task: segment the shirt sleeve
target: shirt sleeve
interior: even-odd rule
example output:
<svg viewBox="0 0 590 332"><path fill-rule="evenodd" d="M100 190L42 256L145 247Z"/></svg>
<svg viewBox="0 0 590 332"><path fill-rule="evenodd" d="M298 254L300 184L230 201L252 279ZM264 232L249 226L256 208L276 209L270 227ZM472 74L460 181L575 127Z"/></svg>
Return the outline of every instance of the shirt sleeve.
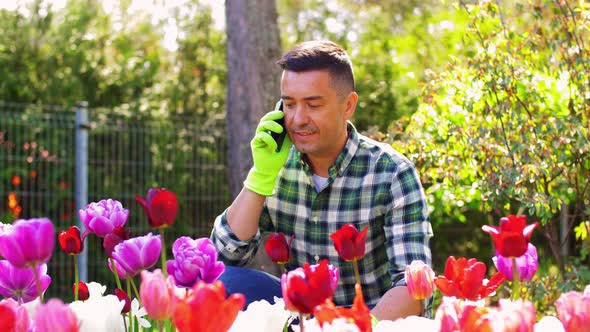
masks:
<svg viewBox="0 0 590 332"><path fill-rule="evenodd" d="M406 285L404 274L406 266L411 264L412 260L420 260L431 267L432 263L429 241L433 234L428 215L428 209L425 194L414 166L408 161L400 164L395 174L391 186L392 201L391 206L386 214L384 226L387 246L387 253L390 264L389 271L393 287Z"/></svg>
<svg viewBox="0 0 590 332"><path fill-rule="evenodd" d="M219 260L231 266L242 266L248 263L255 253L255 249L259 242L260 238L260 230L258 230L255 236L251 239L247 241L239 240L230 227L227 220L227 209L223 213L216 218L211 235L211 239L215 246L219 255Z"/></svg>
<svg viewBox="0 0 590 332"><path fill-rule="evenodd" d="M429 241L433 234L431 225L428 216L428 208L425 194L415 167L411 163L407 162L400 165L391 186L392 200L392 205L386 216L385 229L387 248L387 253L390 263L389 271L392 282L392 287L407 286L404 274L406 266L411 264L412 260L420 260L432 267L432 261ZM428 318L432 318L432 310L433 296L423 300L423 315Z"/></svg>
<svg viewBox="0 0 590 332"><path fill-rule="evenodd" d="M253 238L247 241L239 240L230 227L227 220L227 209L216 218L211 235L211 239L215 246L219 255L218 259L231 266L244 266L254 257L261 239L261 232L273 227L272 226L266 205L262 212L259 223L259 228Z"/></svg>

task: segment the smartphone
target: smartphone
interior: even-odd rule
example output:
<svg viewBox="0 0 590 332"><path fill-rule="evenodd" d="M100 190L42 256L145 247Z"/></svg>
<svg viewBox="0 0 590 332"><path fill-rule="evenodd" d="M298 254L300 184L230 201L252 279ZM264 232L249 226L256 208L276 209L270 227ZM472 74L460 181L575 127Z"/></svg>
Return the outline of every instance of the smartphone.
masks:
<svg viewBox="0 0 590 332"><path fill-rule="evenodd" d="M280 124L283 128L283 132L279 134L280 133L271 132L271 135L277 144L277 147L276 152L280 151L283 142L286 134L287 134L287 130L286 130L284 121L284 117L275 121ZM277 102L277 103L275 107L275 110L283 111L283 103L282 99Z"/></svg>

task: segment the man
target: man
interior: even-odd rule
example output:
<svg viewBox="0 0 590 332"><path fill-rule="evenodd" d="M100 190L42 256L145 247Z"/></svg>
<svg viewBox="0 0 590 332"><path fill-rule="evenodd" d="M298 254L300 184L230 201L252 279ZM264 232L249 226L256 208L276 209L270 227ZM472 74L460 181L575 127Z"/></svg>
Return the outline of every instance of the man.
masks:
<svg viewBox="0 0 590 332"><path fill-rule="evenodd" d="M388 145L379 143L359 134L349 121L355 112L358 96L354 89L354 77L351 62L345 50L330 41L310 41L295 46L277 62L283 70L281 84L281 98L284 104L284 112L272 111L262 118L251 144L254 165L246 178L243 189L228 209L216 219L212 235L221 259L229 265L243 266L252 258L259 243L261 232L282 232L288 237L295 234L291 250L292 259L285 267L292 269L324 259L340 269L340 281L333 300L338 305L352 305L355 280L352 264L339 259L329 235L350 222L360 230L369 225L366 246L366 256L358 262L365 301L377 318L392 320L410 315L420 315L423 311L423 304L409 297L403 275L405 267L413 260L432 261L428 242L433 233L429 222L425 196L414 166L404 157ZM243 271L229 267L222 279L231 292L246 288L251 280L269 279L261 272ZM269 132L280 133L284 128L275 121L284 118L287 136L280 150ZM272 289L280 297L280 289L274 279L269 284L253 286L263 292Z"/></svg>

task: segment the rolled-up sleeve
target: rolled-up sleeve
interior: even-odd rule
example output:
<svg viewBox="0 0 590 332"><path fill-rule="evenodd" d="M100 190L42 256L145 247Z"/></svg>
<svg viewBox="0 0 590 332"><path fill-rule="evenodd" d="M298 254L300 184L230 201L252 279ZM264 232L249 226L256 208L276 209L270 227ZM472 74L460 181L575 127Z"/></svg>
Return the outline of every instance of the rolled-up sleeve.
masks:
<svg viewBox="0 0 590 332"><path fill-rule="evenodd" d="M390 262L389 272L392 280L392 287L407 286L404 274L406 266L415 260L420 260L432 267L432 260L429 242L433 234L432 228L428 216L428 208L425 194L415 167L410 163L403 163L399 168L391 187L392 205L388 211L385 222L385 229L388 258ZM433 297L422 300L423 310L423 315L428 318L432 318L432 309Z"/></svg>
<svg viewBox="0 0 590 332"><path fill-rule="evenodd" d="M415 260L420 260L432 267L432 261L429 241L433 234L431 225L428 216L428 209L425 194L414 166L410 163L402 163L399 167L391 186L392 199L390 208L387 213L384 227L387 246L387 253L390 264L389 271L392 281L392 287L406 285L404 274L405 267Z"/></svg>
<svg viewBox="0 0 590 332"><path fill-rule="evenodd" d="M236 266L242 266L248 263L253 256L256 250L255 250L260 240L260 230L258 230L255 236L251 239L247 241L239 240L232 231L227 221L226 210L216 218L211 235L211 239L215 246L219 254L218 259L229 265Z"/></svg>

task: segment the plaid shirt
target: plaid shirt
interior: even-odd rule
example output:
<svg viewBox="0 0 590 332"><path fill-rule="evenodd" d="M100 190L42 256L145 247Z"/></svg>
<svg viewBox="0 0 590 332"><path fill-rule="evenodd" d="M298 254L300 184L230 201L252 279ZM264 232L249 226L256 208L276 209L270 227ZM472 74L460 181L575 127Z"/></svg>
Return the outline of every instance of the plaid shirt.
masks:
<svg viewBox="0 0 590 332"><path fill-rule="evenodd" d="M225 212L216 219L212 237L222 260L230 265L244 265L253 257L260 239L261 232L282 232L288 237L294 234L291 251L291 261L286 265L287 271L302 266L306 262L313 264L324 258L340 270L340 281L333 300L338 305L351 305L355 295L355 278L352 263L341 260L329 236L345 224L352 223L359 231L368 225L365 257L358 261L363 294L367 305L374 306L385 292L394 286L405 285L404 268L414 260L421 260L431 266L431 255L429 244L432 233L424 192L413 164L389 145L377 142L357 133L356 129L349 123L349 138L343 150L329 169L329 181L318 194L314 186L312 171L304 156L292 147L289 157L278 178L274 195L267 198L260 220L258 233L249 241L239 241L228 225Z"/></svg>

